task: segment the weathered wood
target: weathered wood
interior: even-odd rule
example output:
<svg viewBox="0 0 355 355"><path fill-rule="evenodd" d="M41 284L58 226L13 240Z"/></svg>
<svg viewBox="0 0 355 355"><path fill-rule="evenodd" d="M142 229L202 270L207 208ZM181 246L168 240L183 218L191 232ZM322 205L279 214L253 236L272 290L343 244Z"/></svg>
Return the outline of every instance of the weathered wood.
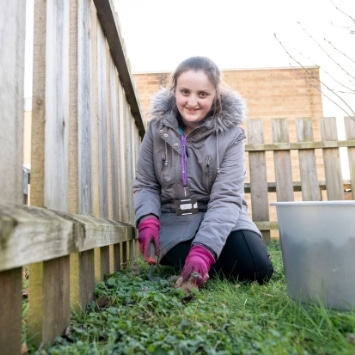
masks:
<svg viewBox="0 0 355 355"><path fill-rule="evenodd" d="M118 88L119 113L118 117L120 118L118 122L119 126L119 160L121 161L125 159L125 133L124 129L125 125L125 107L126 103L124 98L124 94L123 90L122 85L119 85ZM127 208L126 201L127 201L126 190L126 186L125 169L119 169L119 191L120 197L119 220L123 221L127 221L128 217L126 212Z"/></svg>
<svg viewBox="0 0 355 355"><path fill-rule="evenodd" d="M96 218L96 217L85 215L71 214L67 214L63 212L57 212L58 215L73 222L74 224L75 235L74 240L74 247L76 252L80 252L100 247L104 247L113 244L130 240L135 237L135 227L126 223L118 222L110 220Z"/></svg>
<svg viewBox="0 0 355 355"><path fill-rule="evenodd" d="M113 212L112 205L113 196L112 195L113 173L112 173L115 168L113 165L112 156L112 143L111 141L112 137L111 132L113 128L112 125L112 108L115 103L115 99L112 85L111 72L110 70L113 64L109 55L109 48L106 42L106 63L106 89L107 95L106 99L107 125L107 136L105 137L107 166L106 176L107 192L107 214L104 218L112 219Z"/></svg>
<svg viewBox="0 0 355 355"><path fill-rule="evenodd" d="M275 173L276 185L277 201L293 201L294 198L293 193L291 158L290 150L282 151L277 150L279 151L274 151L274 167ZM272 134L274 143L289 143L288 124L287 119L273 119L272 122Z"/></svg>
<svg viewBox="0 0 355 355"><path fill-rule="evenodd" d="M352 199L355 199L355 143L354 146L348 148L348 154L349 168L351 183L352 189L351 194L352 192ZM353 117L345 117L344 126L345 124L345 132L347 139L355 139L355 116Z"/></svg>
<svg viewBox="0 0 355 355"><path fill-rule="evenodd" d="M109 44L112 57L115 64L120 74L120 78L125 91L127 100L130 107L130 111L133 116L140 135L142 138L144 136L146 123L143 119L143 115L138 101L135 89L134 81L131 75L123 40L119 28L114 10L112 9L110 0L93 0L97 9L98 18L105 33Z"/></svg>
<svg viewBox="0 0 355 355"><path fill-rule="evenodd" d="M118 77L115 66L111 65L110 68L110 77L112 78L110 84L111 107L110 122L110 152L113 166L120 166L119 153L119 133L118 120L119 110L118 112L119 99L117 86L119 85ZM112 219L116 220L120 220L119 211L119 201L120 197L119 188L119 173L118 169L111 169L112 179L111 193L112 199Z"/></svg>
<svg viewBox="0 0 355 355"><path fill-rule="evenodd" d="M0 307L0 352L19 353L21 337L22 275L20 266L29 264L30 275L29 288L29 333L38 344L49 342L62 333L69 321L69 254L70 258L70 301L72 306L82 309L92 300L95 281L95 250L100 250L100 275L109 272L111 259L113 267L119 268L134 256L135 244L131 239L135 237L135 229L132 225L116 222L107 218L133 222L132 185L135 164L131 154L136 156L145 128L131 79L126 61L116 55L121 50L111 46L118 43L112 36L117 29L110 1L97 2L100 19L107 18L103 23L104 30L100 27L96 5L90 0L48 2L43 0L34 0L34 57L32 119L31 205L36 207L13 205L0 205L0 288L6 282L6 291L1 290L6 299ZM17 172L9 177L9 167L0 159L0 169L6 169L7 179L12 186L1 185L5 202L7 191L11 196L10 202L22 203L22 98L23 92L24 6L12 1L0 15L7 22L6 31L1 33L0 37L10 51L6 57L0 59L1 103L6 94L12 95L2 106L12 119L10 123L1 117L0 124L6 123L6 136L2 141L13 150L0 157L11 161L11 172ZM119 133L119 120L126 129ZM122 91L122 79L129 93ZM124 182L119 179L120 172L125 176ZM124 196L117 191L125 191ZM127 160L131 163L125 168Z"/></svg>
<svg viewBox="0 0 355 355"><path fill-rule="evenodd" d="M69 137L69 1L63 1L59 2L47 2L44 8L47 13L46 31L45 72L46 77L45 96L45 131L44 154L44 206L55 210L64 211L68 211L69 203L68 199L69 193L68 189L69 155L68 141Z"/></svg>
<svg viewBox="0 0 355 355"><path fill-rule="evenodd" d="M78 57L78 66L77 70L78 74L77 95L78 99L77 103L78 107L78 187L77 195L78 201L78 208L75 212L82 214L93 214L92 159L92 101L91 93L92 89L91 74L91 65L92 63L90 54L91 38L92 34L91 27L91 0L82 0L73 3L78 3L77 35L78 41L78 47L77 51Z"/></svg>
<svg viewBox="0 0 355 355"><path fill-rule="evenodd" d="M99 193L100 195L99 184L99 151L98 108L98 69L98 48L97 44L98 28L99 25L97 17L96 8L93 2L91 2L91 19L90 40L91 54L90 58L91 64L91 130L91 147L92 151L91 154L92 176L92 215L96 216L100 216L100 200Z"/></svg>
<svg viewBox="0 0 355 355"><path fill-rule="evenodd" d="M99 178L99 201L100 217L104 218L108 218L108 186L107 182L108 172L108 168L107 133L108 129L107 125L108 117L106 101L107 103L107 86L106 81L107 75L106 46L104 34L101 28L99 26L97 36L97 44L98 56L97 60L98 78L98 94L97 98L98 100L97 104L98 110L98 136L99 170L98 174Z"/></svg>
<svg viewBox="0 0 355 355"><path fill-rule="evenodd" d="M264 152L268 151L289 150L299 150L304 149L302 150L309 149L313 150L316 149L322 149L342 147L353 147L355 144L354 138L349 140L345 140L333 141L325 140L313 142L294 142L277 144L273 143L265 144L247 144L245 148L246 152L258 152L256 151Z"/></svg>
<svg viewBox="0 0 355 355"><path fill-rule="evenodd" d="M22 313L22 268L15 268L8 271L0 272L0 291L1 295L0 310L0 355L7 355L20 354L21 352Z"/></svg>
<svg viewBox="0 0 355 355"><path fill-rule="evenodd" d="M23 125L24 65L25 31L25 4L15 1L8 2L2 1L1 5L0 18L1 27L0 36L1 49L0 62L0 138L1 145L0 162L0 202L23 203Z"/></svg>
<svg viewBox="0 0 355 355"><path fill-rule="evenodd" d="M340 159L339 148L335 148L333 149L329 149L323 150L323 155L325 172L327 188L327 200L344 200L344 195ZM333 140L336 141L338 140L337 133L336 118L322 118L320 122L321 133L322 139L329 141Z"/></svg>
<svg viewBox="0 0 355 355"><path fill-rule="evenodd" d="M0 229L0 271L7 270L29 264L52 259L58 257L63 256L75 251L75 247L73 235L73 224L60 217L52 211L41 208L18 205L1 204L0 207L0 225L6 222L7 230Z"/></svg>
<svg viewBox="0 0 355 355"><path fill-rule="evenodd" d="M28 292L29 297L28 302L29 303L27 319L27 323L29 335L35 344L39 344L42 342L43 330L43 291L44 287L43 280L43 272L44 262L37 262L28 266L28 270L30 277L29 279Z"/></svg>
<svg viewBox="0 0 355 355"><path fill-rule="evenodd" d="M34 24L33 67L33 79L32 102L32 119L31 142L31 204L37 206L43 207L45 205L44 198L44 156L45 134L45 115L46 93L45 89L46 85L46 25L47 18L46 5L46 0L34 0Z"/></svg>
<svg viewBox="0 0 355 355"><path fill-rule="evenodd" d="M321 200L321 196L319 184L317 177L315 150L302 150L302 149L298 151L299 159L299 166L301 179L301 183L302 197L305 202L309 200L316 201ZM297 138L299 142L313 142L312 118L304 118L302 119L296 119Z"/></svg>
<svg viewBox="0 0 355 355"><path fill-rule="evenodd" d="M259 222L255 222L260 231L267 231L274 230L278 230L278 222L272 221L257 221Z"/></svg>
<svg viewBox="0 0 355 355"><path fill-rule="evenodd" d="M6 270L24 265L52 259L67 255L74 252L81 252L99 247L103 247L129 240L135 237L135 230L134 226L110 220L106 220L84 215L68 214L31 206L13 205L0 205L0 271Z"/></svg>
<svg viewBox="0 0 355 355"><path fill-rule="evenodd" d="M296 192L301 192L302 190L302 183L298 181L294 182L293 183L293 191ZM276 192L276 183L274 182L268 182L267 185L268 191L269 193L274 192ZM318 181L317 189L325 191L326 189L326 184L325 180L321 181L322 180ZM352 185L350 181L344 180L343 183L344 190L349 189L351 189ZM244 189L245 193L250 193L250 183L245 183Z"/></svg>
<svg viewBox="0 0 355 355"><path fill-rule="evenodd" d="M69 276L69 256L55 259L45 262L43 269L44 273L43 278L43 299L43 316L42 343L45 344L50 343L54 338L63 334L65 330L69 325L70 315L70 299Z"/></svg>
<svg viewBox="0 0 355 355"><path fill-rule="evenodd" d="M265 152L249 152L250 185L251 187L252 216L253 222L269 220L269 208L267 186L266 163ZM263 127L262 120L253 119L248 121L248 141L251 144L264 144ZM271 237L269 231L263 231L263 239L268 243Z"/></svg>
<svg viewBox="0 0 355 355"><path fill-rule="evenodd" d="M93 294L95 286L95 266L94 251L95 250L91 249L80 254L80 271L79 275L80 285L80 291L79 295L80 305L79 303L81 309L84 310L89 303L93 300L94 294Z"/></svg>
<svg viewBox="0 0 355 355"><path fill-rule="evenodd" d="M101 259L100 268L100 281L103 280L105 275L110 273L110 255L109 246L105 246L107 247L101 247L100 250L100 261Z"/></svg>
<svg viewBox="0 0 355 355"><path fill-rule="evenodd" d="M69 68L70 72L69 81L69 132L69 173L68 206L69 212L78 213L78 201L80 194L78 194L79 183L78 175L80 160L78 151L79 147L78 140L78 136L80 133L78 129L78 122L79 120L78 113L80 102L79 94L78 92L81 82L80 82L78 65L79 66L78 29L82 24L78 22L79 0L70 2L69 22L70 26L69 35Z"/></svg>
<svg viewBox="0 0 355 355"><path fill-rule="evenodd" d="M119 243L113 245L113 254L114 252L113 261L113 270L116 271L120 271L121 269L121 262L122 258L121 253L121 244L117 244Z"/></svg>

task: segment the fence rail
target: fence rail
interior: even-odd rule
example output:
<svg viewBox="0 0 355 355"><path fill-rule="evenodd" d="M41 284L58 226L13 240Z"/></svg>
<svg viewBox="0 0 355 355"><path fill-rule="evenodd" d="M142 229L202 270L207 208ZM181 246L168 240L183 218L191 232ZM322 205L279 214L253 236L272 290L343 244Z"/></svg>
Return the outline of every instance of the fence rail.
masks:
<svg viewBox="0 0 355 355"><path fill-rule="evenodd" d="M0 32L0 42L7 50L7 56L0 56L0 136L1 140L0 173L0 291L4 300L0 303L0 354L21 354L21 342L27 337L39 345L51 342L55 337L62 334L68 325L72 308L84 309L93 299L94 285L106 274L120 269L136 257L136 249L132 189L136 158L145 127L115 14L110 0L48 1L34 0L33 87L31 145L31 183L26 199L30 205L25 205L23 199L23 93L25 26L25 6L19 2L9 2L0 13L0 22L5 30ZM24 269L29 274L28 287L28 314L24 319L22 294ZM24 320L29 334L21 333Z"/></svg>

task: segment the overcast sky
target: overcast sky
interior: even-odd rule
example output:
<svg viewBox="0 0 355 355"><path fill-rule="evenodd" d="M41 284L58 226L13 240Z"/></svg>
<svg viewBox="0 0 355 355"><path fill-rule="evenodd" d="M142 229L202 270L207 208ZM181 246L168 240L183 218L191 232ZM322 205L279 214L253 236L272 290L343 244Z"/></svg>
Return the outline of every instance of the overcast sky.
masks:
<svg viewBox="0 0 355 355"><path fill-rule="evenodd" d="M339 42L340 36L345 36L343 27L347 19L337 11L330 0L247 0L181 0L177 1L167 0L114 0L115 5L133 72L163 70L173 70L180 61L191 55L205 55L216 61L221 69L289 66L290 59L275 38L274 33L283 41L303 54L305 64L318 64L319 58L314 44L303 30L302 26L318 40L328 39ZM333 0L339 7L355 16L355 0Z"/></svg>

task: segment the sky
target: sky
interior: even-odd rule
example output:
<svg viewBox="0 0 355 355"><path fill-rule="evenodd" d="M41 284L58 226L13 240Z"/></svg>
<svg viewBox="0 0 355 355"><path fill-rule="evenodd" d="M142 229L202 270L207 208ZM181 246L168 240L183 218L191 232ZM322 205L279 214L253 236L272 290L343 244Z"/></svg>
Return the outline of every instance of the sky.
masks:
<svg viewBox="0 0 355 355"><path fill-rule="evenodd" d="M349 81L349 76L333 62L331 57L355 74L355 64L338 51L345 53L355 60L355 34L350 35L350 28L355 24L349 17L355 18L355 0L225 0L113 0L116 10L127 53L133 73L161 71L171 72L184 59L193 55L202 55L210 57L222 69L269 68L319 65L321 70L321 79L327 86L338 87L329 74L341 79L343 83ZM339 114L339 109L328 100L323 99L325 115L333 116ZM329 53L331 58L326 55L321 47ZM355 85L353 80L351 84L354 92ZM335 51L327 41L334 45Z"/></svg>

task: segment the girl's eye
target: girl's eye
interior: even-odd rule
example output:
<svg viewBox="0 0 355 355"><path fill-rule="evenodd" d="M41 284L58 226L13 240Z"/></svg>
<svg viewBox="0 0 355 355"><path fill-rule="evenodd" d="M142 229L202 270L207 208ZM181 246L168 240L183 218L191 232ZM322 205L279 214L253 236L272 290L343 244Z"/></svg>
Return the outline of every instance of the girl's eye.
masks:
<svg viewBox="0 0 355 355"><path fill-rule="evenodd" d="M204 98L205 98L209 95L208 94L204 92L200 92L202 93L199 93L199 97Z"/></svg>
<svg viewBox="0 0 355 355"><path fill-rule="evenodd" d="M189 94L188 90L184 89L181 91L183 95L188 95Z"/></svg>

